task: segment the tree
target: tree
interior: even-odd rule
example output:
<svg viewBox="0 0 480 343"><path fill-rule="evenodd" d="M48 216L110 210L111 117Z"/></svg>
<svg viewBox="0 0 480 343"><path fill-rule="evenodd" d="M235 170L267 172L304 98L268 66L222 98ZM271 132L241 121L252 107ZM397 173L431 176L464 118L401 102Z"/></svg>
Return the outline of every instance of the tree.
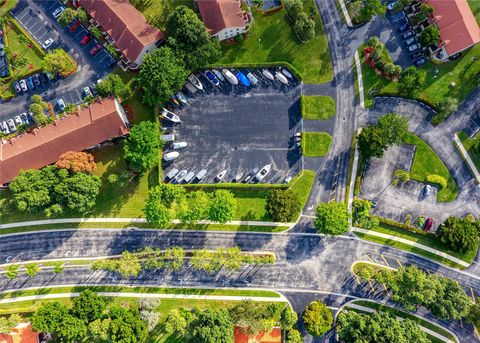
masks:
<svg viewBox="0 0 480 343"><path fill-rule="evenodd" d="M267 201L266 210L275 222L285 222L294 221L300 212L301 208L300 201L297 194L291 188L283 190L284 189L277 189L270 192Z"/></svg>
<svg viewBox="0 0 480 343"><path fill-rule="evenodd" d="M190 262L193 268L210 272L215 272L219 270L222 266L219 259L214 251L209 250L205 249L199 249L194 251Z"/></svg>
<svg viewBox="0 0 480 343"><path fill-rule="evenodd" d="M424 46L428 46L432 44L433 44L437 45L440 39L440 32L437 26L435 25L430 25L424 30L422 32L420 36L420 41Z"/></svg>
<svg viewBox="0 0 480 343"><path fill-rule="evenodd" d="M187 328L189 324L189 312L182 308L179 309L175 308L170 311L165 324L165 331L170 334L177 333L181 336L185 336Z"/></svg>
<svg viewBox="0 0 480 343"><path fill-rule="evenodd" d="M56 194L55 195L59 202L64 204L71 210L83 213L95 206L96 198L100 189L101 182L98 176L87 174L80 172L59 180L60 182L54 188ZM62 170L58 171L60 176Z"/></svg>
<svg viewBox="0 0 480 343"><path fill-rule="evenodd" d="M286 343L303 343L303 340L302 335L299 330L294 329L290 329L287 331L286 338Z"/></svg>
<svg viewBox="0 0 480 343"><path fill-rule="evenodd" d="M348 211L347 205L343 202L330 202L328 203L323 203L319 204L316 210L316 218L314 224L317 230L322 233L332 235L338 235L349 231L349 224L348 220L350 215Z"/></svg>
<svg viewBox="0 0 480 343"><path fill-rule="evenodd" d="M59 262L54 265L54 270L53 270L55 274L60 274L64 272L65 266L63 262Z"/></svg>
<svg viewBox="0 0 480 343"><path fill-rule="evenodd" d="M81 292L79 296L73 299L73 306L71 310L71 314L77 318L78 318L87 324L101 318L106 306L105 300L96 293L90 290L86 290Z"/></svg>
<svg viewBox="0 0 480 343"><path fill-rule="evenodd" d="M141 343L146 341L148 334L148 329L146 323L141 319L138 311L116 306L112 306L109 310L109 315L111 319L109 330L109 338L111 342L126 343Z"/></svg>
<svg viewBox="0 0 480 343"><path fill-rule="evenodd" d="M157 325L159 321L160 317L160 314L154 311L143 310L141 311L140 312L140 316L142 320L146 323L148 330L149 331L153 331Z"/></svg>
<svg viewBox="0 0 480 343"><path fill-rule="evenodd" d="M32 277L34 276L41 270L38 263L29 263L25 265L25 274L30 277Z"/></svg>
<svg viewBox="0 0 480 343"><path fill-rule="evenodd" d="M439 115L444 118L458 109L458 103L457 99L450 97L444 97L443 99L436 104L437 110L438 115Z"/></svg>
<svg viewBox="0 0 480 343"><path fill-rule="evenodd" d="M385 141L385 137L382 130L376 126L370 126L363 128L358 137L358 147L361 154L366 161L372 157L382 158L384 152L388 146L387 142Z"/></svg>
<svg viewBox="0 0 480 343"><path fill-rule="evenodd" d="M234 343L233 325L228 312L224 309L217 310L207 309L202 312L198 313L197 317L190 324L191 329L190 330L192 337L192 342L201 343Z"/></svg>
<svg viewBox="0 0 480 343"><path fill-rule="evenodd" d="M381 0L365 0L364 3L363 7L362 12L363 17L368 21L370 21L374 15L385 15L386 11L386 5L382 4Z"/></svg>
<svg viewBox="0 0 480 343"><path fill-rule="evenodd" d="M7 267L6 273L6 277L10 280L12 280L18 277L19 269L20 269L20 265L16 264L12 264Z"/></svg>
<svg viewBox="0 0 480 343"><path fill-rule="evenodd" d="M48 103L44 101L42 97L38 94L34 94L31 99L31 103L29 107L29 111L32 112L33 117L35 122L40 125L44 125L48 123L48 119L46 115L45 116L45 112L48 108Z"/></svg>
<svg viewBox="0 0 480 343"><path fill-rule="evenodd" d="M424 86L426 81L426 72L423 70L418 70L416 67L412 66L402 71L399 78L399 82L400 94L411 97L416 95Z"/></svg>
<svg viewBox="0 0 480 343"><path fill-rule="evenodd" d="M161 226L169 225L174 216L175 212L173 207L182 202L185 196L185 190L181 187L168 184L162 184L150 189L148 195L145 205L144 211L147 221L147 222Z"/></svg>
<svg viewBox="0 0 480 343"><path fill-rule="evenodd" d="M158 125L159 124L147 121L143 121L135 125L130 131L130 133L124 145L124 152L125 158L131 169L136 172L141 174L158 165L159 161L159 156L161 144Z"/></svg>
<svg viewBox="0 0 480 343"><path fill-rule="evenodd" d="M155 310L160 304L161 302L161 300L157 298L141 298L143 299L139 299L138 304L140 310L144 310L151 311Z"/></svg>
<svg viewBox="0 0 480 343"><path fill-rule="evenodd" d="M101 82L96 84L95 87L96 92L102 97L104 97L112 95L122 100L128 99L130 95L130 90L129 88L118 75L111 73L106 76Z"/></svg>
<svg viewBox="0 0 480 343"><path fill-rule="evenodd" d="M295 22L300 14L303 13L303 2L300 0L286 0L285 2L285 6L288 16Z"/></svg>
<svg viewBox="0 0 480 343"><path fill-rule="evenodd" d="M401 73L402 69L403 68L399 65L395 65L394 63L386 63L384 66L384 71L392 76L397 76Z"/></svg>
<svg viewBox="0 0 480 343"><path fill-rule="evenodd" d="M292 310L290 306L286 306L284 310L282 311L280 319L280 322L282 326L282 329L287 330L291 330L296 324L298 320L298 318L297 313Z"/></svg>
<svg viewBox="0 0 480 343"><path fill-rule="evenodd" d="M12 328L21 323L23 320L22 316L19 314L15 313L13 314L12 314L8 317L0 317L0 333L10 333Z"/></svg>
<svg viewBox="0 0 480 343"><path fill-rule="evenodd" d="M468 314L467 315L467 322L476 326L477 327L479 327L480 325L480 302L477 302L470 305Z"/></svg>
<svg viewBox="0 0 480 343"><path fill-rule="evenodd" d="M230 316L234 324L238 326L242 331L248 335L256 335L261 331L266 332L270 332L272 328L271 326L268 330L268 322L271 318L267 314L267 310L265 304L261 303L256 303L251 300L242 300L230 309Z"/></svg>
<svg viewBox="0 0 480 343"><path fill-rule="evenodd" d="M471 301L463 288L457 281L445 277L441 277L437 280L440 287L436 290L436 297L432 302L430 308L434 315L441 319L448 320L459 320L468 315L470 307Z"/></svg>
<svg viewBox="0 0 480 343"><path fill-rule="evenodd" d="M89 174L93 173L96 169L96 165L94 161L94 157L91 153L82 152L68 151L61 155L58 160L55 164L58 168L62 168L74 173L83 172Z"/></svg>
<svg viewBox="0 0 480 343"><path fill-rule="evenodd" d="M49 332L54 333L58 332L64 321L64 318L68 316L68 310L67 306L59 302L48 302L42 304L34 313L31 318L31 321L33 329L38 332Z"/></svg>
<svg viewBox="0 0 480 343"><path fill-rule="evenodd" d="M166 25L166 32L169 32L168 46L172 48L177 54L186 64L186 68L190 70L195 70L209 65L218 60L221 56L221 47L219 42L216 38L210 39L209 35L204 24L199 18L194 11L185 6L181 5L176 7L168 19Z"/></svg>
<svg viewBox="0 0 480 343"><path fill-rule="evenodd" d="M225 223L233 219L233 216L236 210L237 205L236 200L231 192L227 190L219 189L214 192L213 197L210 202L208 212L208 218L212 221L220 223Z"/></svg>
<svg viewBox="0 0 480 343"><path fill-rule="evenodd" d="M71 315L67 313L67 315L63 317L63 320L56 333L61 339L61 341L75 342L85 337L87 333L87 329L86 325L82 320Z"/></svg>
<svg viewBox="0 0 480 343"><path fill-rule="evenodd" d="M430 342L426 335L421 329L419 325L411 320L407 319L401 321L396 319L393 315L388 312L376 312L372 314L362 314L352 311L345 311L340 313L337 319L336 331L340 341L348 343L358 342L371 343L378 343L376 342L388 343L411 342L426 343Z"/></svg>
<svg viewBox="0 0 480 343"><path fill-rule="evenodd" d="M382 131L383 137L384 135L384 140L387 145L393 145L391 144L399 145L403 143L408 133L408 119L405 117L395 113L390 113L385 115L380 118L377 125Z"/></svg>
<svg viewBox="0 0 480 343"><path fill-rule="evenodd" d="M141 266L137 255L129 252L130 251L123 251L121 257L118 261L117 266L117 271L122 275L120 276L124 277L138 276L141 270Z"/></svg>
<svg viewBox="0 0 480 343"><path fill-rule="evenodd" d="M151 53L146 55L136 81L143 89L142 101L147 104L153 107L160 105L169 99L175 91L182 87L189 73L186 68L184 60L177 56L171 48L164 46Z"/></svg>
<svg viewBox="0 0 480 343"><path fill-rule="evenodd" d="M88 337L90 337L93 341L101 343L110 343L109 339L111 320L110 318L105 318L103 319L98 319L92 322L88 325L87 330Z"/></svg>
<svg viewBox="0 0 480 343"><path fill-rule="evenodd" d="M68 7L64 9L64 10L58 18L57 21L61 26L66 26L76 19L77 19L77 11L71 8Z"/></svg>
<svg viewBox="0 0 480 343"><path fill-rule="evenodd" d="M313 19L309 18L307 14L303 12L298 14L297 18L294 24L294 31L301 41L305 42L315 37L315 22Z"/></svg>
<svg viewBox="0 0 480 343"><path fill-rule="evenodd" d="M417 15L419 19L420 23L421 22L425 20L434 13L434 7L427 3L422 3L424 4L421 4L419 12Z"/></svg>
<svg viewBox="0 0 480 343"><path fill-rule="evenodd" d="M208 214L208 210L210 205L210 197L205 191L201 191L190 192L189 197L190 199L188 207L186 203L182 203L181 209L179 215L180 220L184 223L194 223L200 220L207 218Z"/></svg>
<svg viewBox="0 0 480 343"><path fill-rule="evenodd" d="M456 252L465 252L474 249L478 244L478 232L475 224L463 218L449 217L440 225L438 235L442 243L443 243Z"/></svg>
<svg viewBox="0 0 480 343"><path fill-rule="evenodd" d="M185 257L186 257L186 253L184 249L180 247L173 247L166 249L164 252L164 264L163 262L164 267L168 270L175 271L180 270L184 263Z"/></svg>
<svg viewBox="0 0 480 343"><path fill-rule="evenodd" d="M44 72L49 73L53 75L59 74L66 74L74 71L76 67L75 63L67 53L62 49L54 49L45 55L42 61L42 68Z"/></svg>
<svg viewBox="0 0 480 343"><path fill-rule="evenodd" d="M325 304L319 301L314 301L306 307L304 314L302 316L305 329L314 336L321 336L325 334L332 327L333 321L333 317L331 311L327 308Z"/></svg>

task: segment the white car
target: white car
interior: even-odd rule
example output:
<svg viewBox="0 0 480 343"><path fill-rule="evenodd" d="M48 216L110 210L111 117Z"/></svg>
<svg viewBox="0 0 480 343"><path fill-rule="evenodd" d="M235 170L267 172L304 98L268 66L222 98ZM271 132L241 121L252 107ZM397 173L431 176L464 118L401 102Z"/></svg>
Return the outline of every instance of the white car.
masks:
<svg viewBox="0 0 480 343"><path fill-rule="evenodd" d="M10 132L10 131L6 122L4 121L1 123L0 124L1 128L3 133L5 134L9 134Z"/></svg>
<svg viewBox="0 0 480 343"><path fill-rule="evenodd" d="M66 106L66 105L63 99L58 99L57 102L57 104L61 111L64 111Z"/></svg>
<svg viewBox="0 0 480 343"><path fill-rule="evenodd" d="M9 128L11 132L15 132L16 130L16 126L13 120L14 119L11 119L7 120L7 123Z"/></svg>
<svg viewBox="0 0 480 343"><path fill-rule="evenodd" d="M85 87L83 90L83 91L85 95L85 97L92 96L93 96L89 87Z"/></svg>
<svg viewBox="0 0 480 343"><path fill-rule="evenodd" d="M24 124L21 119L20 116L16 115L18 116L15 116L14 120L16 125L20 125Z"/></svg>
<svg viewBox="0 0 480 343"><path fill-rule="evenodd" d="M22 91L26 92L28 91L28 87L25 80L24 81L23 79L19 81L19 84L22 90Z"/></svg>
<svg viewBox="0 0 480 343"><path fill-rule="evenodd" d="M52 38L48 38L42 45L42 46L46 51L54 42Z"/></svg>
<svg viewBox="0 0 480 343"><path fill-rule="evenodd" d="M62 6L58 7L52 12L53 17L57 19L63 12L66 9Z"/></svg>

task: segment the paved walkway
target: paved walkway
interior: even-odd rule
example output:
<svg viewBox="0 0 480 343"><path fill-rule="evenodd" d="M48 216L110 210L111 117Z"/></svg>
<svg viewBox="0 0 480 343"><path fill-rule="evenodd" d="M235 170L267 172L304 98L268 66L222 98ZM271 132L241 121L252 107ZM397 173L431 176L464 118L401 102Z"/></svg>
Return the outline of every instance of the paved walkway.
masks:
<svg viewBox="0 0 480 343"><path fill-rule="evenodd" d="M370 230L363 229L355 227L352 227L352 231L361 233L373 236L391 240L401 243L409 245L434 254L440 256L449 260L465 267L471 266L470 264L462 260L433 248L402 238L395 236L374 231Z"/></svg>
<svg viewBox="0 0 480 343"><path fill-rule="evenodd" d="M343 15L347 24L347 26L351 27L353 26L351 20L350 15L349 17L348 11L345 4L344 0L339 0L339 1Z"/></svg>
<svg viewBox="0 0 480 343"><path fill-rule="evenodd" d="M360 59L359 57L358 50L356 50L354 55L356 68L358 85L359 97L360 106L365 110L364 97L363 79L362 75Z"/></svg>
<svg viewBox="0 0 480 343"><path fill-rule="evenodd" d="M147 223L146 218L66 218L64 219L54 219L30 221L9 223L5 224L0 224L0 229L41 225L75 223L133 223L131 224L140 223ZM220 225L231 225L254 226L263 226L267 227L276 226L286 226L290 227L296 224L294 223L281 223L277 222L255 221L231 221ZM210 224L220 224L207 220L203 220L196 223L201 225ZM181 224L180 220L172 220L172 224Z"/></svg>
<svg viewBox="0 0 480 343"><path fill-rule="evenodd" d="M478 183L480 184L480 174L472 160L456 133L454 135L454 141L460 151L466 162L469 167L470 170Z"/></svg>
<svg viewBox="0 0 480 343"><path fill-rule="evenodd" d="M419 324L420 325L420 329L427 334L447 343L458 343L458 338L455 342L442 335L432 330L422 326ZM359 305L352 303L350 303L345 306L351 308L356 309L363 312L372 313L376 312L376 310L369 307L361 306L363 305ZM428 322L434 325L438 326L437 324L427 320L425 318L414 315L414 316L419 318L424 321ZM397 316L396 317L397 320L403 321L405 318ZM451 332L449 332L451 335L455 337L455 335ZM444 328L443 328L440 328L446 331L448 330Z"/></svg>

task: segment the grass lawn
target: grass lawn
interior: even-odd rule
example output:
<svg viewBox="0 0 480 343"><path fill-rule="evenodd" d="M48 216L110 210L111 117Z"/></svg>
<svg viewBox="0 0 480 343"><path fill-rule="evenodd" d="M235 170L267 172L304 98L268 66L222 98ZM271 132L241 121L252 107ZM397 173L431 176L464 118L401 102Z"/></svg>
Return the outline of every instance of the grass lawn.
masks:
<svg viewBox="0 0 480 343"><path fill-rule="evenodd" d="M463 57L458 60L439 64L435 64L430 62L419 68L427 72L426 84L423 91L421 91L415 99L421 100L434 107L438 102L446 97L452 97L457 99L461 103L466 97L471 92L478 86L477 76L480 71L480 63L477 62L480 57L480 44L476 46L464 53ZM387 80L378 75L364 63L362 63L362 72L365 96L365 106L370 108L373 104L373 95L399 95L399 88L398 83ZM446 118L438 118L433 121L438 124ZM454 88L449 87L452 82L457 83Z"/></svg>
<svg viewBox="0 0 480 343"><path fill-rule="evenodd" d="M332 138L328 133L324 132L302 132L302 154L306 157L321 157L325 156L328 152L332 139Z"/></svg>
<svg viewBox="0 0 480 343"><path fill-rule="evenodd" d="M465 149L468 153L473 162L478 170L480 171L480 133L476 133L478 134L472 138L470 138L462 131L458 133L458 136L462 143Z"/></svg>
<svg viewBox="0 0 480 343"><path fill-rule="evenodd" d="M330 118L335 115L336 111L336 104L334 99L329 96L309 96L301 95L301 109L302 117L307 120L324 120Z"/></svg>
<svg viewBox="0 0 480 343"><path fill-rule="evenodd" d="M6 13L15 7L18 1L19 0L7 0L3 1L0 1L0 3L3 3L0 6L0 14L2 14L2 15Z"/></svg>
<svg viewBox="0 0 480 343"><path fill-rule="evenodd" d="M478 0L467 0L468 3L476 19L478 24L480 25L480 1Z"/></svg>
<svg viewBox="0 0 480 343"><path fill-rule="evenodd" d="M324 31L320 16L313 0L305 0L303 5L306 12L313 15L316 23L316 37L306 43L301 43L296 36L291 23L284 10L265 16L259 13L254 13L254 22L250 27L248 36L241 44L224 47L224 54L221 60L215 64L220 65L246 66L260 64L268 64L272 62L286 62L293 66L299 73L305 83L320 83L332 80L333 72L327 40Z"/></svg>
<svg viewBox="0 0 480 343"><path fill-rule="evenodd" d="M12 98L15 94L11 83L15 80L20 79L27 75L37 72L41 69L41 64L43 57L45 54L43 51L28 33L22 30L18 22L9 15L6 16L10 21L4 26L4 30L6 38L6 46L10 49L16 60L21 60L25 61L24 66L13 68L13 64L9 60L9 65L11 70L11 74L9 77L0 79L0 97L5 98ZM26 40L22 40L20 36L24 36Z"/></svg>
<svg viewBox="0 0 480 343"><path fill-rule="evenodd" d="M410 178L422 182L426 182L426 176L434 174L444 177L447 181L447 188L438 191L437 197L437 201L442 202L446 202L453 201L457 196L458 192L458 188L456 183L443 162L430 146L416 135L409 133L405 142L407 143L416 145L416 150L413 163L410 174Z"/></svg>

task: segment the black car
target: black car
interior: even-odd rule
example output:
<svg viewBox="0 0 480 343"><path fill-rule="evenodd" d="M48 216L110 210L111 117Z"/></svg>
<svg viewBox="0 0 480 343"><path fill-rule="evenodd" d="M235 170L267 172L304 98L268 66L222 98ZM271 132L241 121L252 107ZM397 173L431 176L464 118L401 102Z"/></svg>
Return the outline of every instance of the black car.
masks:
<svg viewBox="0 0 480 343"><path fill-rule="evenodd" d="M49 82L48 76L44 73L43 72L38 75L40 75L40 79L43 84L48 84Z"/></svg>
<svg viewBox="0 0 480 343"><path fill-rule="evenodd" d="M404 24L399 27L398 27L397 31L398 29L398 32L403 32L411 29L411 26L407 23Z"/></svg>
<svg viewBox="0 0 480 343"><path fill-rule="evenodd" d="M410 55L410 58L414 60L418 58L423 56L423 52L422 51L418 51Z"/></svg>
<svg viewBox="0 0 480 343"><path fill-rule="evenodd" d="M415 65L418 66L420 66L426 63L427 61L428 60L424 57L421 58L416 61L415 60Z"/></svg>
<svg viewBox="0 0 480 343"><path fill-rule="evenodd" d="M414 31L412 30L410 31L408 31L402 34L402 38L405 39L406 39L414 35Z"/></svg>
<svg viewBox="0 0 480 343"><path fill-rule="evenodd" d="M40 85L41 81L40 83L40 79L38 75L39 74L36 74L32 75L32 77L33 81L36 86Z"/></svg>

